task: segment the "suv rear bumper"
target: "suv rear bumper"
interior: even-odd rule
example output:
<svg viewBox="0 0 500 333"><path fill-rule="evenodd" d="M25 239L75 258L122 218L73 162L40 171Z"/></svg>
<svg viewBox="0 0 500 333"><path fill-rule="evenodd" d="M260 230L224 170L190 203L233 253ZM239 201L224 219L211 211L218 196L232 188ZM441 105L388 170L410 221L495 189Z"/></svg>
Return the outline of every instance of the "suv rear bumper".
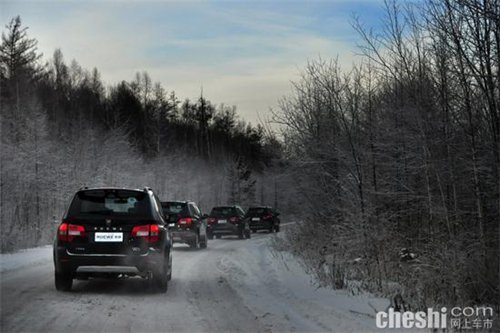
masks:
<svg viewBox="0 0 500 333"><path fill-rule="evenodd" d="M77 275L79 273L113 273L136 274L140 274L140 271L136 268L138 267L130 266L79 266L76 271Z"/></svg>
<svg viewBox="0 0 500 333"><path fill-rule="evenodd" d="M74 275L91 275L101 273L123 273L131 275L144 275L148 272L150 272L164 264L165 259L163 254L151 248L148 253L133 255L109 254L71 254L63 247L54 248L54 263L56 272Z"/></svg>
<svg viewBox="0 0 500 333"><path fill-rule="evenodd" d="M271 220L265 221L267 220L261 220L259 221L251 221L249 224L250 229L253 230L268 230L274 226L274 222Z"/></svg>
<svg viewBox="0 0 500 333"><path fill-rule="evenodd" d="M234 234L238 234L243 227L243 225L237 224L227 223L225 224L212 224L211 226L211 230L212 234L216 235L217 234L227 235Z"/></svg>
<svg viewBox="0 0 500 333"><path fill-rule="evenodd" d="M194 242L196 239L196 235L197 231L193 229L194 230L192 230L171 229L172 238L175 244L176 243L187 243Z"/></svg>

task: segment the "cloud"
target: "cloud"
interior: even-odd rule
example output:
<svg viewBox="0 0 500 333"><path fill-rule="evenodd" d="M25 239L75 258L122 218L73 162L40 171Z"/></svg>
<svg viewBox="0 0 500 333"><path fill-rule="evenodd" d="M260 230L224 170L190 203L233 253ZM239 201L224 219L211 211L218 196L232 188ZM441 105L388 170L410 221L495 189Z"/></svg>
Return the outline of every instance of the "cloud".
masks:
<svg viewBox="0 0 500 333"><path fill-rule="evenodd" d="M259 112L263 116L270 107L275 107L278 100L290 91L290 81L296 79L299 72L306 62L319 56L326 58L338 56L341 64L348 68L354 60L353 56L354 44L349 36L349 18L344 15L350 8L347 1L337 1L304 3L300 2L259 2L250 4L246 2L185 3L169 2L109 2L86 1L78 2L3 2L0 17L6 24L10 17L20 13L24 23L30 26L29 34L39 41L39 47L48 59L56 48L61 48L67 61L74 58L85 68L97 67L108 84L132 79L136 71L147 70L155 81L161 81L168 90L175 90L179 97L198 98L202 84L206 96L214 102L237 105L240 115L245 119L256 123ZM372 3L363 2L367 7Z"/></svg>

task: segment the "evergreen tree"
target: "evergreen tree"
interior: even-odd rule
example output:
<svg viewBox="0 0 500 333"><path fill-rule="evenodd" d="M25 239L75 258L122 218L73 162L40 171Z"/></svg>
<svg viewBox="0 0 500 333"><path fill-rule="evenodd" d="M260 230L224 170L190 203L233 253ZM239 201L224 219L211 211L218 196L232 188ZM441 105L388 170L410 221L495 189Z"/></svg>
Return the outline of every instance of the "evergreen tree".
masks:
<svg viewBox="0 0 500 333"><path fill-rule="evenodd" d="M36 64L42 55L37 52L37 41L28 37L27 33L28 27L22 27L20 16L11 19L10 24L6 25L7 31L2 33L2 42L0 45L0 75L3 85L2 84L3 97L11 98L14 97L19 104L21 91L25 84L36 77L40 70Z"/></svg>

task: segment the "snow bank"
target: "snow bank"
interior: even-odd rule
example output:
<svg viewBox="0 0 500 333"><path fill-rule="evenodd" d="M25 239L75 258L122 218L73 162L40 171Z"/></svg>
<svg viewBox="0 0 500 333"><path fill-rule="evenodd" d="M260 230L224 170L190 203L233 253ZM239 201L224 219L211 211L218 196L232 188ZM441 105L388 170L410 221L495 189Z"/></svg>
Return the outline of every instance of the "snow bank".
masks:
<svg viewBox="0 0 500 333"><path fill-rule="evenodd" d="M4 272L8 271L15 270L28 266L44 263L46 264L52 260L52 245L47 245L45 246L39 247L22 250L14 253L8 254L0 254L0 272Z"/></svg>
<svg viewBox="0 0 500 333"><path fill-rule="evenodd" d="M228 282L238 293L260 322L264 324L270 331L277 332L295 331L302 332L380 332L385 330L377 329L375 323L375 316L377 312L386 310L390 303L389 300L368 294L352 296L347 290L335 290L315 287L311 278L293 255L284 251L277 252L270 249L269 238L252 239L252 244L225 256L219 260L216 268L228 278ZM390 332L400 332L393 328ZM408 333L412 330L404 330Z"/></svg>

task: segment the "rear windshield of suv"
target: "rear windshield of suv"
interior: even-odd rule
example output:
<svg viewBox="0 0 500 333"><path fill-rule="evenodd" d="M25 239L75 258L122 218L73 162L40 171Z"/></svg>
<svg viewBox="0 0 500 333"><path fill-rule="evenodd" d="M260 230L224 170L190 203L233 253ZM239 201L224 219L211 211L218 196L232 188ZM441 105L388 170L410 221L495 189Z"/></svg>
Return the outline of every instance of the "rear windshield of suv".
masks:
<svg viewBox="0 0 500 333"><path fill-rule="evenodd" d="M247 215L256 215L265 214L263 213L267 212L267 208L257 207L252 207L248 209Z"/></svg>
<svg viewBox="0 0 500 333"><path fill-rule="evenodd" d="M75 197L70 207L69 212L70 216L84 215L127 216L151 216L151 211L149 199L146 193L137 191L125 190L91 190L78 192Z"/></svg>
<svg viewBox="0 0 500 333"><path fill-rule="evenodd" d="M238 215L236 209L233 207L214 207L211 212L210 216L219 217L231 216L235 216Z"/></svg>
<svg viewBox="0 0 500 333"><path fill-rule="evenodd" d="M163 202L161 203L163 211L165 215L175 214L184 215L188 215L187 204L188 203L176 202Z"/></svg>

